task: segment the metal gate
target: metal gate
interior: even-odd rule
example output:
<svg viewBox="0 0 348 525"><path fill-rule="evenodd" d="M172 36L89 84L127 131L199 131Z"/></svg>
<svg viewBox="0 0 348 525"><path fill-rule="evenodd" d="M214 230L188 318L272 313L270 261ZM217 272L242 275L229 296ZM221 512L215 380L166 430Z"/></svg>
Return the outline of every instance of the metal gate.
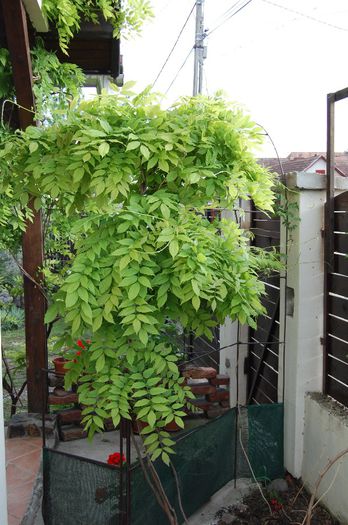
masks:
<svg viewBox="0 0 348 525"><path fill-rule="evenodd" d="M325 373L325 393L348 407L348 191L334 198L334 229L332 233L333 241L333 271L327 273L326 324Z"/></svg>
<svg viewBox="0 0 348 525"><path fill-rule="evenodd" d="M280 289L280 273L275 273L268 277L259 275L265 286L266 294L262 299L262 303L266 310L265 314L259 317L256 329L249 329L249 351L247 360L248 378L248 403L257 404L278 403L278 386L279 334L279 311ZM251 216L251 230L254 234L253 245L265 249L279 249L280 241L280 217L271 218L264 213L253 208Z"/></svg>

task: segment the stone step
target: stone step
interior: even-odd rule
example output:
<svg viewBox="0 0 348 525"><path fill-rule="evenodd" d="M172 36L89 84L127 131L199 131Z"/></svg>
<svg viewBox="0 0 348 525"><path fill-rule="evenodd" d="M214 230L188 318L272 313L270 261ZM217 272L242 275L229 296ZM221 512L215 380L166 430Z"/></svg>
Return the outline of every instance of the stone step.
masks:
<svg viewBox="0 0 348 525"><path fill-rule="evenodd" d="M60 437L62 441L70 441L87 437L87 433L82 427L77 425L73 424L61 427L60 432Z"/></svg>

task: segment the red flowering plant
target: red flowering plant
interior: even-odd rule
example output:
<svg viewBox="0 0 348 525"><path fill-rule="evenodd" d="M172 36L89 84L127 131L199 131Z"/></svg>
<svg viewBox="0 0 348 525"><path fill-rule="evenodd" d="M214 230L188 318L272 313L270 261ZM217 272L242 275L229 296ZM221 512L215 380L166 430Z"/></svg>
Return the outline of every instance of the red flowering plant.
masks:
<svg viewBox="0 0 348 525"><path fill-rule="evenodd" d="M283 509L283 504L276 498L272 498L270 501L271 506L272 510L273 513L278 512Z"/></svg>
<svg viewBox="0 0 348 525"><path fill-rule="evenodd" d="M69 348L64 350L59 358L60 361L64 361L64 367L65 371L69 371L70 367L71 367L71 363L78 364L83 364L83 356L84 352L88 350L93 342L89 339L79 339ZM55 362L55 360L52 361Z"/></svg>
<svg viewBox="0 0 348 525"><path fill-rule="evenodd" d="M111 465L116 466L120 466L122 462L122 464L126 463L126 458L124 454L121 455L119 452L115 452L115 453L109 455L107 461L108 464Z"/></svg>

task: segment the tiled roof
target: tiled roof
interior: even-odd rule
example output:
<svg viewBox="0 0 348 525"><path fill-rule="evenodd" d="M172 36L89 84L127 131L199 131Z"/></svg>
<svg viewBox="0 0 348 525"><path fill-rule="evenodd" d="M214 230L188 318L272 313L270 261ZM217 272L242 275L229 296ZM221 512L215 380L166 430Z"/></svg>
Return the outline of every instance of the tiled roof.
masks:
<svg viewBox="0 0 348 525"><path fill-rule="evenodd" d="M312 153L300 152L291 153L288 157L280 159L284 173L306 171L310 169L311 165L321 158L326 161L325 154L318 152ZM348 153L337 153L335 156L335 166L342 176L348 176ZM281 170L278 158L260 158L258 161L262 166L281 174Z"/></svg>

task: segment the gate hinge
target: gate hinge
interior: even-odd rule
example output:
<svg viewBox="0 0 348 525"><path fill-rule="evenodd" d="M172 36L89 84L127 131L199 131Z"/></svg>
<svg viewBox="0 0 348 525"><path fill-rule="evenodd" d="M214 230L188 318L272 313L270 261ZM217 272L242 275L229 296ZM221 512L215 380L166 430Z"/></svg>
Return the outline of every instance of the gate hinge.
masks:
<svg viewBox="0 0 348 525"><path fill-rule="evenodd" d="M325 344L325 338L324 337L320 337L320 343L323 347Z"/></svg>

